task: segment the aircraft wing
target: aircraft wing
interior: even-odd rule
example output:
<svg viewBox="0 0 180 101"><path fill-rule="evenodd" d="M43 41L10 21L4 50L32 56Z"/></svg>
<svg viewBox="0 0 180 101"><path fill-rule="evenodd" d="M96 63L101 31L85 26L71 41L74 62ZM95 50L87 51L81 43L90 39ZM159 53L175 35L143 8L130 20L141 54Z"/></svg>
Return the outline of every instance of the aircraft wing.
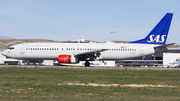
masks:
<svg viewBox="0 0 180 101"><path fill-rule="evenodd" d="M75 56L88 56L86 57L90 56L94 56L98 54L101 54L99 53L107 50L109 49L100 49L98 50L97 50L85 52L75 54Z"/></svg>
<svg viewBox="0 0 180 101"><path fill-rule="evenodd" d="M101 53L99 53L107 50L109 49L98 49L100 50L95 50L91 51L83 52L75 54L73 55L76 56L79 60L79 61L83 60L81 61L86 60L93 60L98 58L96 57L100 57Z"/></svg>

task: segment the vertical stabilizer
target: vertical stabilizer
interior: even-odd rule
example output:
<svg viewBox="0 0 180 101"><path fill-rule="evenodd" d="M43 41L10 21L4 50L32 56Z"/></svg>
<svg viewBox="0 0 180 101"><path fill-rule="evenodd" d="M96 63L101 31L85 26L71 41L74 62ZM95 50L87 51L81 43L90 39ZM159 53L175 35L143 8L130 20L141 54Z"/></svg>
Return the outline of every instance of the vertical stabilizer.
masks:
<svg viewBox="0 0 180 101"><path fill-rule="evenodd" d="M166 43L166 39L167 39L170 26L173 15L173 13L166 13L166 14L154 28L144 39L142 39L135 41L129 43L134 43L149 44L157 44L164 45Z"/></svg>

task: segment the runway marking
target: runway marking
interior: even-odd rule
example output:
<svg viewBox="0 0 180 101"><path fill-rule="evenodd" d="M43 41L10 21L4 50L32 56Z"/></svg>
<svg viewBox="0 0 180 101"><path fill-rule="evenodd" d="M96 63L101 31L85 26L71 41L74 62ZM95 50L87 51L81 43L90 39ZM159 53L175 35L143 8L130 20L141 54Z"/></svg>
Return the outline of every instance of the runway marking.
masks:
<svg viewBox="0 0 180 101"><path fill-rule="evenodd" d="M62 82L64 83L59 83L56 85L73 85L88 86L93 86L97 87L95 86L109 87L113 86L116 87L114 86L127 87L179 87L179 86L165 85L159 85L145 84L126 84L122 85L118 84L104 84L90 83L87 84L78 82Z"/></svg>

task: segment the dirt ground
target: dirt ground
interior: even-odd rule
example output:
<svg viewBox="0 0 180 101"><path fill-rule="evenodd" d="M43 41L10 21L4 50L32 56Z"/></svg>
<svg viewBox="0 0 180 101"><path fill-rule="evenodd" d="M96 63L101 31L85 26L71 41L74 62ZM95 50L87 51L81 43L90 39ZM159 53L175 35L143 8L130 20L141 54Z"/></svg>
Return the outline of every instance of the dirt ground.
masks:
<svg viewBox="0 0 180 101"><path fill-rule="evenodd" d="M126 84L122 85L118 84L104 84L90 83L87 84L78 82L79 81L75 82L68 81L68 82L59 83L56 85L74 85L89 86L101 86L108 87L113 86L128 87L177 87L179 86L165 85L159 85L145 84Z"/></svg>

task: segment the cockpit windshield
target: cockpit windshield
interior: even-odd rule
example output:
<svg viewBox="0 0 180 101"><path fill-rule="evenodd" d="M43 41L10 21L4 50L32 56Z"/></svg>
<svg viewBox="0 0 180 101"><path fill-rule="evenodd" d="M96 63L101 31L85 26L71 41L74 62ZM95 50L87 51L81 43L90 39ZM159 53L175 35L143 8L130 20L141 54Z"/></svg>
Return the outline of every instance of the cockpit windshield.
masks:
<svg viewBox="0 0 180 101"><path fill-rule="evenodd" d="M13 47L9 47L10 48L7 48L11 50L15 48Z"/></svg>

